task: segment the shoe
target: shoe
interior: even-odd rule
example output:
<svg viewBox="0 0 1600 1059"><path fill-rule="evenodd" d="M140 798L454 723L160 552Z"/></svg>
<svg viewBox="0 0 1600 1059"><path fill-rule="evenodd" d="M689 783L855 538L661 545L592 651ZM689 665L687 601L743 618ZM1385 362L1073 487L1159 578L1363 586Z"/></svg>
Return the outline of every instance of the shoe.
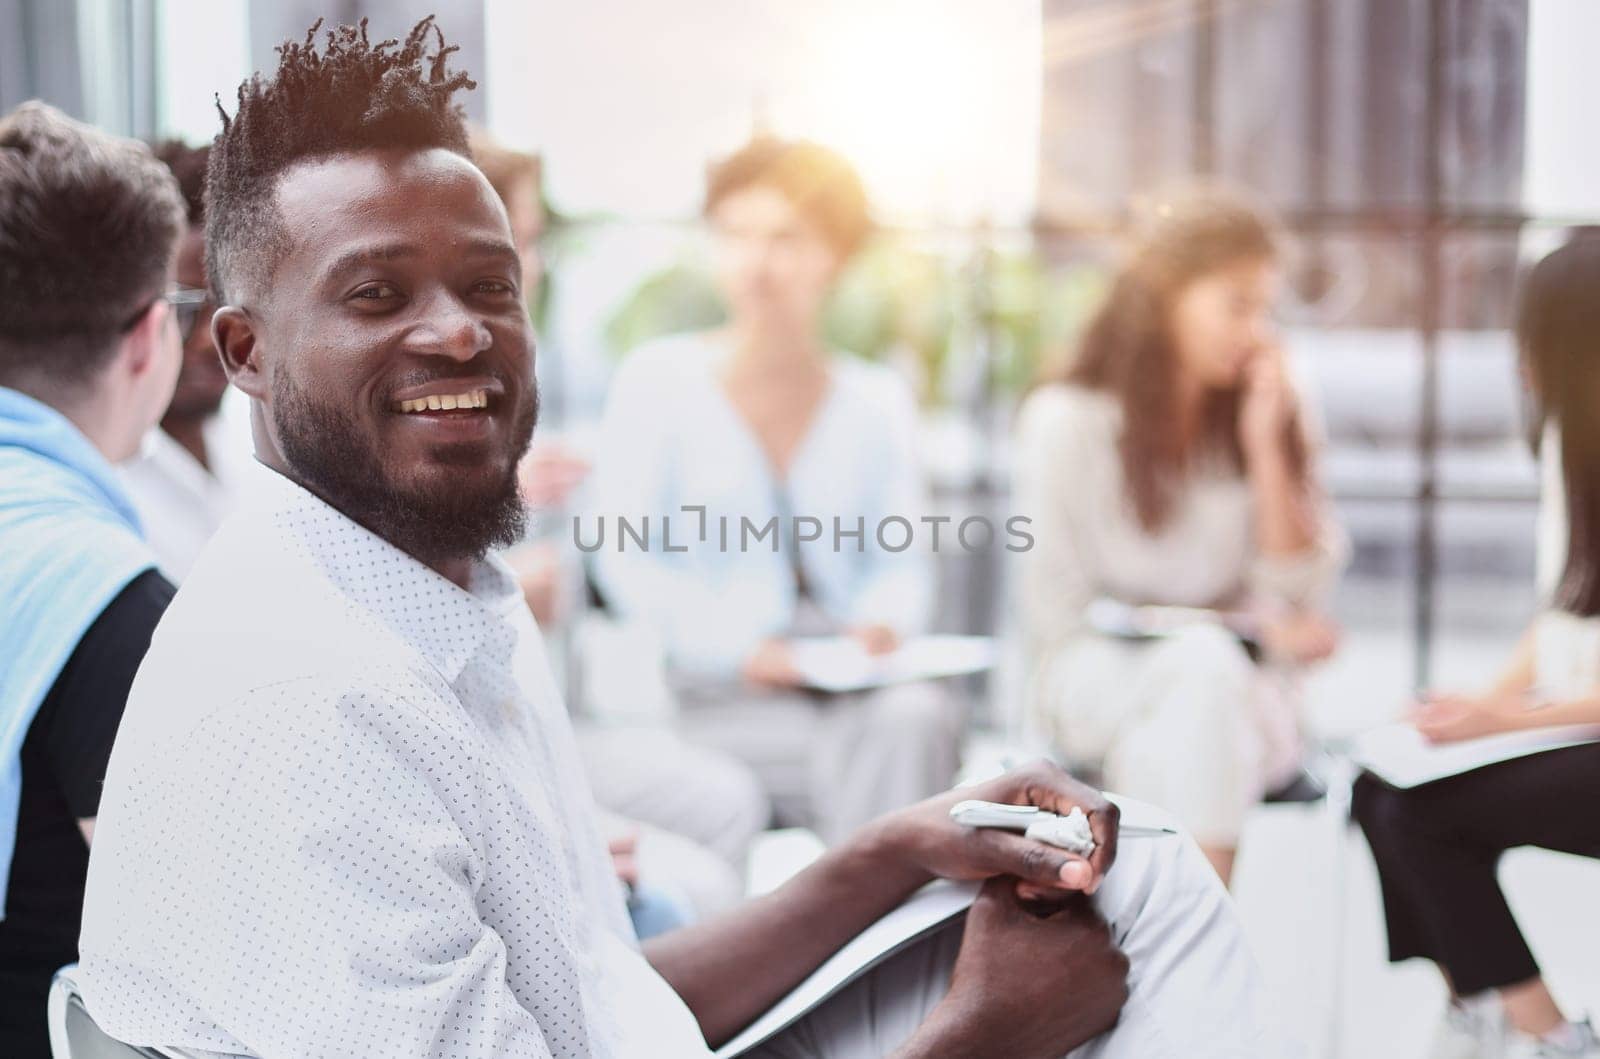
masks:
<svg viewBox="0 0 1600 1059"><path fill-rule="evenodd" d="M1556 1043L1546 1039L1515 1031L1508 1034L1505 1055L1507 1059L1600 1059L1600 1039L1588 1020L1581 1023L1568 1023L1573 1032L1573 1039L1569 1042Z"/></svg>
<svg viewBox="0 0 1600 1059"><path fill-rule="evenodd" d="M1506 1059L1505 1046L1506 1031L1503 1012L1496 996L1491 995L1451 1001L1445 1011L1429 1054L1430 1059Z"/></svg>

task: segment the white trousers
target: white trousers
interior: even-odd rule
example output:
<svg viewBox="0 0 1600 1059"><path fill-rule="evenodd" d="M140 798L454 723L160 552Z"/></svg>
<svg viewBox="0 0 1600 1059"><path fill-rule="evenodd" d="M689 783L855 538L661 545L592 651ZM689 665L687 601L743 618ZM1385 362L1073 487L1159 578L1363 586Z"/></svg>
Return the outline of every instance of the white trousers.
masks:
<svg viewBox="0 0 1600 1059"><path fill-rule="evenodd" d="M1228 895L1191 838L1178 837L1127 840L1094 903L1111 926L1113 938L1130 959L1129 998L1114 1030L1071 1052L1071 1059L1291 1059L1296 1053L1270 1019L1257 968ZM750 1059L880 1059L906 1041L944 994L960 944L961 926L957 923L913 945L851 984L775 1039L746 1054Z"/></svg>
<svg viewBox="0 0 1600 1059"><path fill-rule="evenodd" d="M688 740L745 762L758 776L772 800L780 824L810 827L831 845L880 815L949 789L957 772L964 714L956 698L935 682L902 684L858 694L820 696L798 691L767 691L744 684L692 684L680 681L676 689L680 705L678 726Z"/></svg>
<svg viewBox="0 0 1600 1059"><path fill-rule="evenodd" d="M1203 845L1236 846L1246 814L1269 789L1289 779L1301 756L1293 674L1253 662L1233 634L1213 625L1194 625L1158 641L1132 642L1094 635L1081 636L1042 668L1033 699L1042 711L1041 723L1065 761L1101 767L1106 787L1172 811Z"/></svg>

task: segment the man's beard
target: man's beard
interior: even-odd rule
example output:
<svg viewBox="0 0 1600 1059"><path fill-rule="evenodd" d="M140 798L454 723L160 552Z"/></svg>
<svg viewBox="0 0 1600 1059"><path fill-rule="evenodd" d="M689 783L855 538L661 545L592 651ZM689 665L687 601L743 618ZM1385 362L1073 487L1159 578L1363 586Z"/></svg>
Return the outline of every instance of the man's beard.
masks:
<svg viewBox="0 0 1600 1059"><path fill-rule="evenodd" d="M316 401L282 370L273 379L273 417L285 459L302 483L338 510L424 564L456 559L482 559L491 548L508 546L520 540L526 527L526 514L518 486L517 465L530 440L538 412L537 388L511 428L515 449L504 477L478 489L466 475L444 488L408 488L392 480L370 439L361 433L346 410Z"/></svg>

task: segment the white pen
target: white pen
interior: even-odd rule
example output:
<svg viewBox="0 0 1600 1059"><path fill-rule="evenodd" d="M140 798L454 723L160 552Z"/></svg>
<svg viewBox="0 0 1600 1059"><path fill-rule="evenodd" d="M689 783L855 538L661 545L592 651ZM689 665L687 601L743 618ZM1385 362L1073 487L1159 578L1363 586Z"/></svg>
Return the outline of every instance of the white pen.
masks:
<svg viewBox="0 0 1600 1059"><path fill-rule="evenodd" d="M956 804L950 811L951 819L962 826L978 828L996 828L1023 832L1025 836L1086 856L1093 852L1095 845L1087 818L1082 809L1076 807L1068 814L1062 815L1034 806L997 803L978 800L967 800ZM1119 825L1118 838L1154 837L1177 834L1175 829L1157 826Z"/></svg>

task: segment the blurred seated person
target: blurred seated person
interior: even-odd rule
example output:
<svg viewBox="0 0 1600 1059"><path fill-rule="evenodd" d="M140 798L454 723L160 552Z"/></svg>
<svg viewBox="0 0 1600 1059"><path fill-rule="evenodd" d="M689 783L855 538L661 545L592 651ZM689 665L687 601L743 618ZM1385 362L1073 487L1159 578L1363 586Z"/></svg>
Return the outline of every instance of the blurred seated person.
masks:
<svg viewBox="0 0 1600 1059"><path fill-rule="evenodd" d="M752 838L770 822L771 804L749 768L731 757L688 743L672 732L638 726L614 727L579 717L574 718L580 749L603 809L608 840L631 888L643 880L643 893L666 891L688 903L697 915L710 914L736 902L744 892L740 872ZM471 141L474 160L501 199L522 264L524 291L537 304L545 271L540 246L546 219L541 186L542 166L539 155L511 150L476 129ZM560 630L578 604L571 587L582 579L577 553L561 536L528 539L504 555L545 634ZM536 441L520 465L519 477L524 500L535 511L558 519L589 470L588 461L557 440Z"/></svg>
<svg viewBox="0 0 1600 1059"><path fill-rule="evenodd" d="M1279 282L1278 235L1251 203L1211 190L1166 205L1117 273L1069 368L1031 392L1019 412L1016 436L1016 512L1032 518L1033 548L1017 554L1031 706L1040 725L1067 760L1100 766L1107 787L1164 806L1183 818L1224 880L1229 879L1245 814L1266 793L1296 776L1300 754L1295 671L1332 653L1337 634L1323 612L1323 598L1341 565L1343 541L1318 490L1307 410L1292 387L1270 318ZM1127 605L1176 605L1217 610L1215 620L1198 619L1163 638L1142 640L1102 634L1087 620L1088 607L1101 597ZM1255 636L1265 657L1254 661L1239 633Z"/></svg>
<svg viewBox="0 0 1600 1059"><path fill-rule="evenodd" d="M175 583L183 580L201 549L236 505L239 486L253 461L247 417L227 414L222 407L229 388L210 334L212 307L208 297L204 302L179 307L178 326L183 345L182 365L174 395L157 429L148 432L137 456L118 467L125 488L133 501L163 573ZM185 290L206 291L203 194L209 147L189 147L180 141L170 140L156 145L153 152L171 171L187 205L188 229L179 244L175 274L178 285Z"/></svg>
<svg viewBox="0 0 1600 1059"><path fill-rule="evenodd" d="M663 647L685 734L748 761L765 783L781 822L811 825L829 842L887 810L915 801L947 786L956 770L962 723L956 704L935 685L913 684L827 698L800 689L790 639L811 634L848 633L873 653L886 652L928 623L932 576L925 546L893 552L880 543L876 529L894 515L916 522L923 510L923 488L914 447L915 402L907 386L891 370L830 350L821 332L821 313L836 277L869 233L868 205L858 177L841 157L815 144L760 138L712 168L704 206L714 236L716 279L730 316L722 330L660 339L634 352L618 371L608 395L588 531L615 535L591 556L602 594L617 612L650 625ZM622 519L636 526L650 522L648 545L622 544ZM791 530L795 517L818 519L821 539L802 541ZM763 540L740 536L776 524Z"/></svg>
<svg viewBox="0 0 1600 1059"><path fill-rule="evenodd" d="M1381 877L1391 961L1423 957L1437 964L1453 994L1433 1055L1442 1057L1600 1057L1600 1043L1589 1025L1570 1022L1556 1004L1497 882L1496 867L1504 850L1527 845L1600 858L1600 829L1594 813L1600 802L1600 743L1592 742L1520 757L1406 789L1393 788L1371 773L1357 780L1353 809L1372 847ZM1557 437L1567 520L1564 567L1549 608L1537 616L1496 684L1479 695L1429 694L1416 705L1412 719L1426 737L1439 743L1567 725L1600 724L1600 419L1595 416L1600 386L1600 240L1578 240L1548 255L1529 275L1522 294L1516 332L1525 368L1552 439ZM1590 917L1593 908L1580 904L1570 914Z"/></svg>
<svg viewBox="0 0 1600 1059"><path fill-rule="evenodd" d="M135 672L173 591L142 538L138 518L111 465L132 455L168 404L181 360L172 305L173 257L184 226L184 206L170 176L142 145L103 134L38 103L27 103L0 118L0 602L0 1006L0 1055L20 1059L49 1059L45 1001L53 972L76 959L89 851L108 759Z"/></svg>

